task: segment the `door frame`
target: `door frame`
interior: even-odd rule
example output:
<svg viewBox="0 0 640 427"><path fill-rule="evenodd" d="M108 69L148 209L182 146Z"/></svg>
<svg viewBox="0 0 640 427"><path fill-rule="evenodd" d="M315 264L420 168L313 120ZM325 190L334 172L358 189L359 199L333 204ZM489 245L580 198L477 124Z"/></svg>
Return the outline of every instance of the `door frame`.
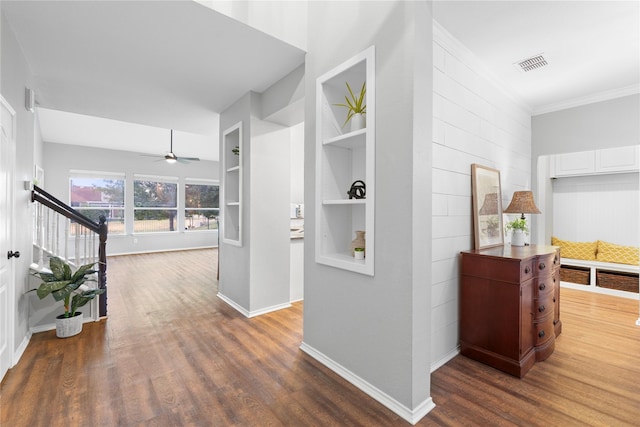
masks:
<svg viewBox="0 0 640 427"><path fill-rule="evenodd" d="M0 103L2 106L1 112L5 108L11 115L12 128L11 130L12 134L7 136L9 140L8 155L9 159L8 164L7 176L8 182L8 194L6 194L8 205L7 213L8 227L8 232L7 241L9 249L13 248L15 243L15 159L16 153L16 129L17 121L16 112L4 97L0 93ZM7 291L8 304L7 311L7 342L10 347L6 350L10 352L10 364L9 369L15 366L15 306L15 269L14 262L7 262L7 278L8 282ZM5 256L5 254L0 254L0 256Z"/></svg>

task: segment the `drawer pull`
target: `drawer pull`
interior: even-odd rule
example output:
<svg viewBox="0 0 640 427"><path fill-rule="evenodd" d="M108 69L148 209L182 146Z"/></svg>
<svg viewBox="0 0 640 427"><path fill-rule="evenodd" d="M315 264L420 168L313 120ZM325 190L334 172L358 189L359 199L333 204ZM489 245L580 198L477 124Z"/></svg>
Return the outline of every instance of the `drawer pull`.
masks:
<svg viewBox="0 0 640 427"><path fill-rule="evenodd" d="M529 266L526 266L524 272L526 273L524 274L529 274L531 270Z"/></svg>
<svg viewBox="0 0 640 427"><path fill-rule="evenodd" d="M543 283L542 282L539 286L539 290L541 291L545 289L546 287L547 286Z"/></svg>
<svg viewBox="0 0 640 427"><path fill-rule="evenodd" d="M553 260L554 265L557 264L558 260L557 254L554 258L554 262Z"/></svg>
<svg viewBox="0 0 640 427"><path fill-rule="evenodd" d="M541 313L545 311L545 306L543 305L541 306L540 306L538 310L540 311L538 312L542 312Z"/></svg>
<svg viewBox="0 0 640 427"><path fill-rule="evenodd" d="M540 339L541 338L545 336L545 334L544 330L541 330L538 335Z"/></svg>
<svg viewBox="0 0 640 427"><path fill-rule="evenodd" d="M559 322L556 320L554 320L553 323L555 325Z"/></svg>
<svg viewBox="0 0 640 427"><path fill-rule="evenodd" d="M556 298L554 296L553 300L554 304L556 302Z"/></svg>
<svg viewBox="0 0 640 427"><path fill-rule="evenodd" d="M540 263L539 266L539 270L544 270L546 267L547 266L543 263Z"/></svg>

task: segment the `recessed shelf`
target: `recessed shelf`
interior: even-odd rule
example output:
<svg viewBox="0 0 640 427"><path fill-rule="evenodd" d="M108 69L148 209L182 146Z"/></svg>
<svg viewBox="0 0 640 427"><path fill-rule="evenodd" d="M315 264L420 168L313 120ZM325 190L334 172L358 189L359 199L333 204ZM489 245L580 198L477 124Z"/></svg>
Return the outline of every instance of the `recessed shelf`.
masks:
<svg viewBox="0 0 640 427"><path fill-rule="evenodd" d="M222 190L222 199L224 202L224 208L222 211L222 242L236 246L242 246L242 216L243 214L242 203L243 198L242 193L243 186L242 167L242 157L243 153L242 144L242 123L241 121L223 132L222 145L222 167L226 172L223 177ZM240 150L237 156L233 151L236 147Z"/></svg>
<svg viewBox="0 0 640 427"><path fill-rule="evenodd" d="M366 199L331 199L327 200L323 200L323 205L362 205L366 204Z"/></svg>
<svg viewBox="0 0 640 427"><path fill-rule="evenodd" d="M375 81L375 48L373 46L319 77L316 82L316 262L322 264L367 275L374 276L375 244ZM366 128L344 132L352 123L346 123L347 109L335 104L344 103L344 97L348 95L346 83L357 92L366 83ZM357 260L351 255L350 247L356 231L365 231L367 257L363 260ZM348 193L354 181L363 181L366 186L366 199L348 199Z"/></svg>
<svg viewBox="0 0 640 427"><path fill-rule="evenodd" d="M365 147L366 143L366 128L365 128L334 137L325 140L323 145L331 145L350 149L357 148L361 148Z"/></svg>

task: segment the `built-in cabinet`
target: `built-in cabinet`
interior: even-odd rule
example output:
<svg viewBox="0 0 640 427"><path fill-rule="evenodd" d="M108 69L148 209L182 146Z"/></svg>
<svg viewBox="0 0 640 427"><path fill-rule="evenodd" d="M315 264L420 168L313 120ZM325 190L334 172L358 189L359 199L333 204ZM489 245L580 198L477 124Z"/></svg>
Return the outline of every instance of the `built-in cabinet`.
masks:
<svg viewBox="0 0 640 427"><path fill-rule="evenodd" d="M375 49L373 46L319 77L316 82L316 262L364 274L374 275L375 245L374 209L375 202ZM344 104L348 95L347 82L357 97L362 85L366 82L366 122L363 128L352 130L351 123L346 123L347 109L336 104ZM364 260L355 259L351 250L351 242L356 236L356 231L365 231L366 247ZM353 183L358 180L363 181L366 187L366 198L350 198L348 193Z"/></svg>
<svg viewBox="0 0 640 427"><path fill-rule="evenodd" d="M243 165L242 158L243 154L242 145L242 123L241 121L223 132L223 144L222 167L224 175L222 191L223 209L222 240L226 243L238 246L242 246L242 195Z"/></svg>
<svg viewBox="0 0 640 427"><path fill-rule="evenodd" d="M600 174L636 172L640 171L640 151L638 146L628 146L615 148L560 154L555 155L550 157L551 165L550 170L551 178L556 178Z"/></svg>

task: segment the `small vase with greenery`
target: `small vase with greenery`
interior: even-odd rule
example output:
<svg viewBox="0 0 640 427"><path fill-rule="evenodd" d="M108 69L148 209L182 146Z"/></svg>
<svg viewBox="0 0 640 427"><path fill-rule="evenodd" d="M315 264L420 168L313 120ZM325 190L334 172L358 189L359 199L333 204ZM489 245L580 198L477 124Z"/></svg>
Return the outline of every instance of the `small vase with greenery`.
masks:
<svg viewBox="0 0 640 427"><path fill-rule="evenodd" d="M364 82L361 88L360 92L357 97L352 90L348 82L345 82L350 96L345 96L345 103L341 104L334 104L334 105L343 107L347 108L347 116L345 121L343 127L356 115L361 115L363 118L366 113L365 94L366 96L366 82Z"/></svg>
<svg viewBox="0 0 640 427"><path fill-rule="evenodd" d="M97 271L92 268L96 263L83 265L73 272L70 266L58 257L51 257L49 263L50 272L41 272L33 273L43 281L37 289L33 289L40 299L44 299L47 295L51 294L56 301L63 301L65 313L58 318L68 318L76 316L77 309L83 306L96 297L106 291L105 289L91 289L83 283L90 281L96 281L93 276Z"/></svg>
<svg viewBox="0 0 640 427"><path fill-rule="evenodd" d="M506 229L512 233L511 238L511 246L524 246L524 234L528 234L529 230L527 226L525 218L521 217L514 220L506 224Z"/></svg>

